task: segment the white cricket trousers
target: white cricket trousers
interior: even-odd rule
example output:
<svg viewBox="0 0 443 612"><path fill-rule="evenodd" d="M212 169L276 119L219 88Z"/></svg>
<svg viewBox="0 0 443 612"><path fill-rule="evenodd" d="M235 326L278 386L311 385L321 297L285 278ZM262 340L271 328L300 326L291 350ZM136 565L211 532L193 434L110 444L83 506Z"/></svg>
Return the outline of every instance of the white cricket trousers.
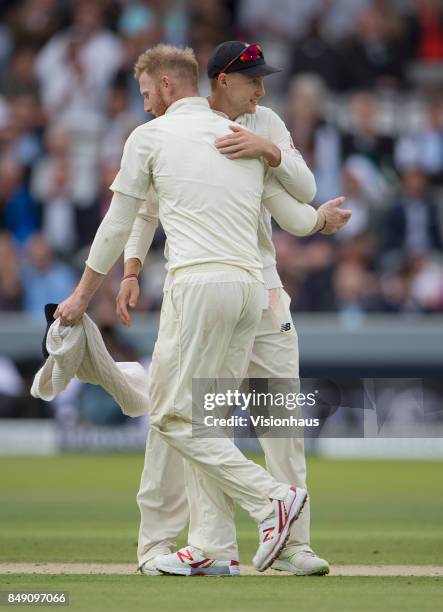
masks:
<svg viewBox="0 0 443 612"><path fill-rule="evenodd" d="M259 523L273 511L270 499L285 499L290 486L276 480L264 469L246 458L229 438L192 437L192 424L196 417L192 409L192 378L218 378L221 372L229 374L230 378L241 379L246 374L256 331L262 314L263 286L247 271L236 267L217 264L206 264L181 270L175 274L172 285L165 295L160 318L159 334L152 357L149 391L150 399L150 420L152 429L187 461L185 470L193 476L186 479L194 484L188 499L191 517L196 509L193 504L205 499L206 489L222 491L227 498L237 502ZM164 501L160 498L156 501L158 510ZM174 488L175 480L163 486ZM218 517L213 515L207 519L214 523Z"/></svg>
<svg viewBox="0 0 443 612"><path fill-rule="evenodd" d="M195 472L186 469L181 455L165 442L155 430L150 430L147 442L144 467L137 499L141 516L138 546L138 561L140 565L155 554L168 553L176 549L176 539L189 522L189 509L184 482L185 478L194 509L189 527L188 543L202 550L206 556L219 559L238 559L238 555L232 501L218 489L206 485L206 493L202 499L195 499ZM274 289L269 307L263 311L255 337L247 373L249 378L299 378L298 356L298 342L290 311L290 298L283 289ZM306 468L303 436L283 438L259 438L265 454L267 469L278 481L306 488ZM309 549L310 516L308 499L302 514L293 524L286 548L294 550ZM281 332L282 325L291 322L291 329Z"/></svg>

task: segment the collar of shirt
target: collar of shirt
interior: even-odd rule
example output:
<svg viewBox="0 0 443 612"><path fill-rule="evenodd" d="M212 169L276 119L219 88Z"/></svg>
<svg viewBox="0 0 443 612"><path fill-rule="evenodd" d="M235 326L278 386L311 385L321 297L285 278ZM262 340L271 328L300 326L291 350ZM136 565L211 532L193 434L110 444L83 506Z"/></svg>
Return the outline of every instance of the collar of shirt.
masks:
<svg viewBox="0 0 443 612"><path fill-rule="evenodd" d="M165 114L169 114L177 111L186 108L186 110L197 109L206 109L210 110L209 104L206 98L197 96L193 96L180 99L171 104L165 112Z"/></svg>
<svg viewBox="0 0 443 612"><path fill-rule="evenodd" d="M211 108L212 112L222 117L223 118L236 122L241 122L241 119L247 115L248 114L244 113L238 116L236 119L232 120L231 120L227 114L221 111L214 109ZM205 98L208 102L209 105L209 98Z"/></svg>
<svg viewBox="0 0 443 612"><path fill-rule="evenodd" d="M211 111L221 117L225 119L229 119L228 115L221 111L216 110L211 108Z"/></svg>

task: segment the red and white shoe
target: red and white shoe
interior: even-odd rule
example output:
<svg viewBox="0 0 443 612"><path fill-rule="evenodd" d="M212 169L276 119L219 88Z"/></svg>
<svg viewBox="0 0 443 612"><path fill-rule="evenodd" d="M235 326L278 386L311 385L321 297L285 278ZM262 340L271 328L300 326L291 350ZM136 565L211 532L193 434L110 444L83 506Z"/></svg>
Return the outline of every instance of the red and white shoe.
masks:
<svg viewBox="0 0 443 612"><path fill-rule="evenodd" d="M259 524L259 547L253 560L253 564L256 569L261 572L267 569L280 554L289 536L291 526L300 514L308 497L306 489L299 488L292 486L284 500L272 500L274 509L271 515Z"/></svg>
<svg viewBox="0 0 443 612"><path fill-rule="evenodd" d="M241 573L238 561L234 560L219 560L211 559L202 555L195 547L187 546L174 553L163 555L158 555L154 561L155 567L164 574L190 576L237 576Z"/></svg>

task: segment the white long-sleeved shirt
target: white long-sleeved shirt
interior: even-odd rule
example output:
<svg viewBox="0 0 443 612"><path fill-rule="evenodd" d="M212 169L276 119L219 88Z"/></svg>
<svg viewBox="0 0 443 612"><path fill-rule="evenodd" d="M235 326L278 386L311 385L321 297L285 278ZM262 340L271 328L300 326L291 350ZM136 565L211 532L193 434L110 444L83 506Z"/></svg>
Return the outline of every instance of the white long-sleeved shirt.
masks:
<svg viewBox="0 0 443 612"><path fill-rule="evenodd" d="M294 148L291 137L284 123L273 110L258 106L255 114L245 114L238 117L236 122L259 135L272 141L281 151L281 163L276 167L268 167L268 180L277 179L286 192L295 199L283 197L287 205L300 206L296 211L287 211L286 219L281 201L279 208L280 215L276 220L285 229L297 235L306 235L309 231L313 209L300 203L311 202L315 195L315 179L299 152ZM151 244L158 222L158 203L155 191L151 187L146 202L141 206L125 249L125 260L136 257L143 263ZM277 270L275 250L272 240L271 214L264 204L261 209L258 231L258 243L263 266L263 275L266 288L282 286ZM165 254L168 260L168 247L166 243ZM225 114L216 112L221 116L227 118Z"/></svg>
<svg viewBox="0 0 443 612"><path fill-rule="evenodd" d="M120 198L114 198L109 211L97 233L87 263L93 269L101 273L107 272L122 250L121 240L131 229L142 200L146 199L149 189L153 186L159 198L158 216L165 230L168 240L169 271L173 272L182 267L211 262L225 263L246 268L261 279L262 261L258 247L257 235L261 217L261 201L277 219L290 200L289 208L296 209L290 197L275 178L269 173L265 181L266 167L262 160L254 159L230 160L218 152L214 144L216 138L229 133L230 120L212 112L206 99L194 97L179 100L170 106L164 116L136 128L126 143L120 170L111 187ZM312 231L317 221L317 213L312 207L308 207L303 234ZM300 212L296 219L289 220L283 215L282 224L300 224Z"/></svg>

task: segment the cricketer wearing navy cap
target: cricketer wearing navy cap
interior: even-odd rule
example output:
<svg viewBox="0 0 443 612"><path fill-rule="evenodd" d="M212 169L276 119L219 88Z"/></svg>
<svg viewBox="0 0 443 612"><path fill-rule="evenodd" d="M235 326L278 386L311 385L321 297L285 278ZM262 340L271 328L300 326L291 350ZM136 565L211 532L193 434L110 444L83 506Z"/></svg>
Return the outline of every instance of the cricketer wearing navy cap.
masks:
<svg viewBox="0 0 443 612"><path fill-rule="evenodd" d="M247 75L261 77L282 71L269 65L265 61L261 46L257 44L250 44L240 41L228 41L218 45L212 54L208 62L207 69L209 79L217 78L220 73L227 73L240 72Z"/></svg>
<svg viewBox="0 0 443 612"><path fill-rule="evenodd" d="M300 202L310 202L315 196L315 179L299 152L295 148L284 122L270 109L258 104L265 94L264 82L266 75L279 71L266 64L259 46L237 41L229 41L218 46L209 58L208 73L211 80L211 94L207 100L212 110L231 120L231 133L216 139L215 145L219 152L231 159L242 158L262 158L286 192ZM175 537L187 526L189 504L184 485L182 459L154 435L148 439L146 459L137 500L141 515L138 551L138 560L142 573L149 576L160 575L160 570L156 566L156 555L173 549ZM263 314L255 339L248 370L249 378L275 378L298 379L298 344L290 310L290 299L283 289L276 265L276 255L272 240L272 224L270 215L263 206L257 239L262 259L265 289ZM217 559L238 559L238 552L233 518L222 492L217 487L211 503L191 502L194 519L190 524L189 543ZM126 326L131 322L127 309L136 305L139 293L137 278L157 227L158 217L154 197L138 215L125 249L125 273L133 278L122 283L117 302L117 311L120 319ZM282 553L280 565L273 567L297 574L326 574L329 570L328 562L315 554L310 547L309 500L304 513L296 522ZM260 438L267 464L287 482L294 482L303 487L306 477L303 436L285 438ZM175 553L164 558L169 573L180 572L184 562ZM339 199L325 204L323 210L340 203ZM174 513L170 511L168 499L173 500ZM206 516L217 517L207 525ZM169 291L170 284L166 281L165 294Z"/></svg>

